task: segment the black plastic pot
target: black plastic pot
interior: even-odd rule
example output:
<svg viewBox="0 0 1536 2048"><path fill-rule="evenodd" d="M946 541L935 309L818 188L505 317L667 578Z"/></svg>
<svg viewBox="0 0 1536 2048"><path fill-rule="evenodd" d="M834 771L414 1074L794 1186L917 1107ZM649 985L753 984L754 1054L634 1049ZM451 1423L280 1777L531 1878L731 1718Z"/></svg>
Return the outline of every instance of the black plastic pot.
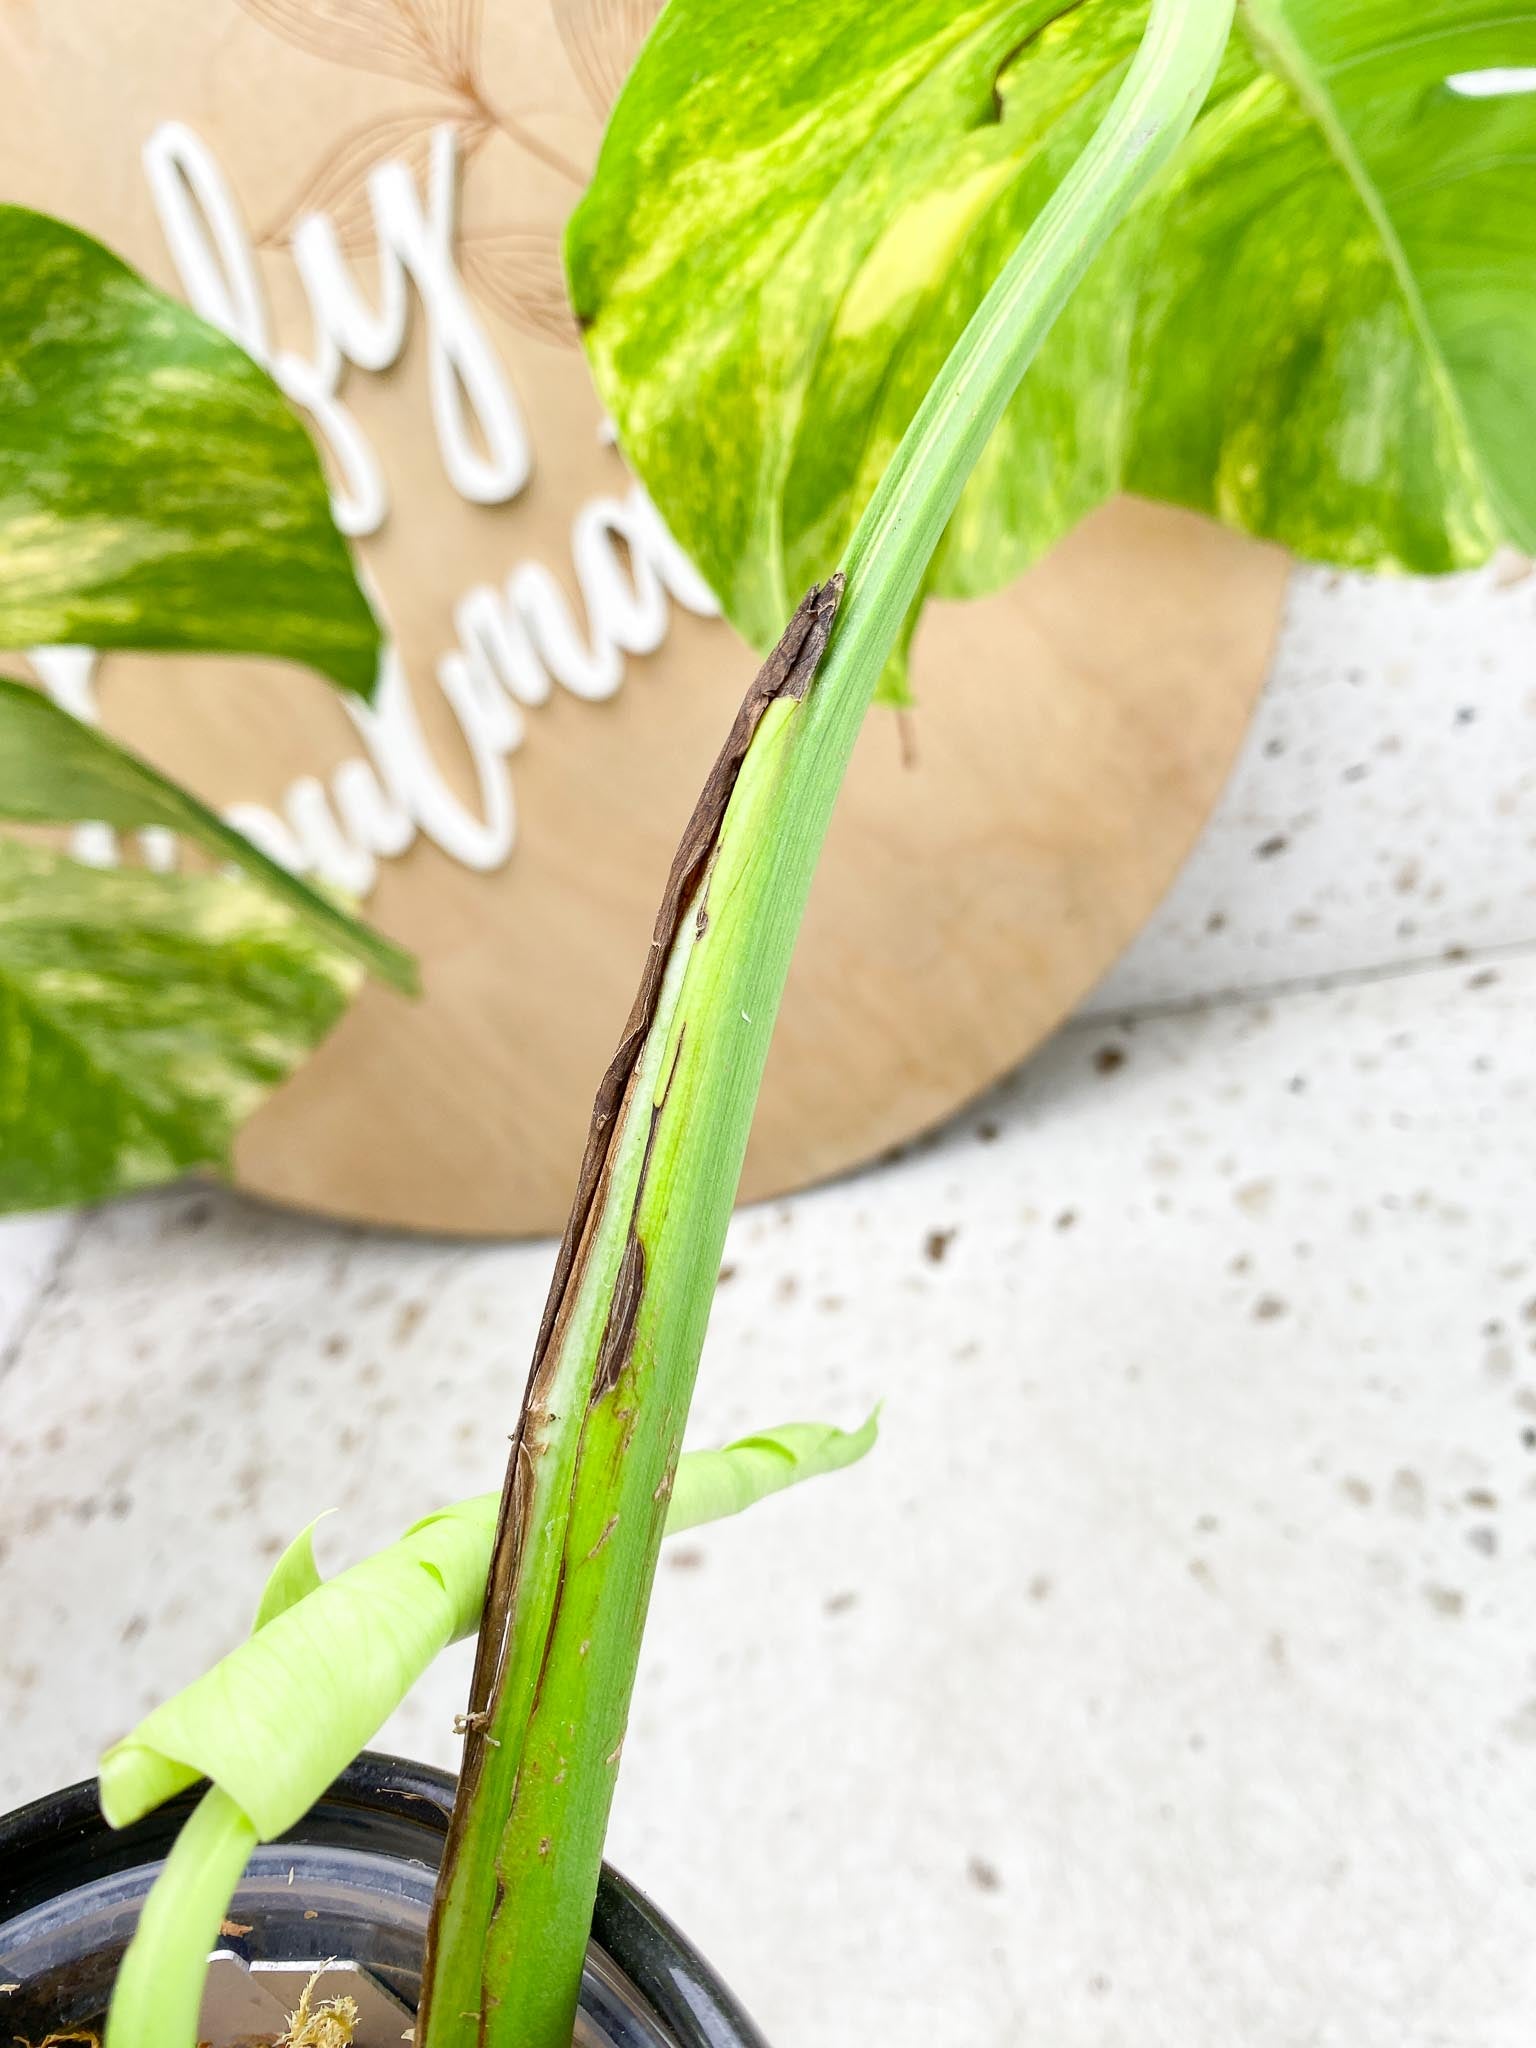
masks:
<svg viewBox="0 0 1536 2048"><path fill-rule="evenodd" d="M370 1753L360 1758L286 1838L257 1852L231 1908L229 1947L250 1964L339 1957L354 1960L414 2012L431 1891L453 1795L453 1778L411 1762ZM0 1819L0 1983L19 1987L0 1997L1 2039L40 2040L53 2031L100 2027L112 1978L149 1884L196 1795L174 1801L133 1827L114 1834L100 1818L94 1783L86 1782ZM705 1963L664 1916L618 1874L604 1868L584 1980L579 2048L764 2048L763 2039Z"/></svg>

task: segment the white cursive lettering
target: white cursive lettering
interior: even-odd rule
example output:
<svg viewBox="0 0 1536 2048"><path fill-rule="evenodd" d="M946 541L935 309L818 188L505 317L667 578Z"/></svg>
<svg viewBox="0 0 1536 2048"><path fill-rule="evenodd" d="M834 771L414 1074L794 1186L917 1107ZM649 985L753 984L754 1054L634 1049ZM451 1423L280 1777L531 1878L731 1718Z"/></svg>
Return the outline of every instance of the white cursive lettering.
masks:
<svg viewBox="0 0 1536 2048"><path fill-rule="evenodd" d="M288 870L314 874L362 899L375 887L379 862L399 858L422 836L477 873L501 867L516 846L516 801L508 760L526 742L526 712L548 702L554 687L598 704L623 687L627 657L654 653L666 640L673 602L702 617L719 616L717 603L641 488L630 481L621 495L602 495L580 506L570 530L571 567L585 619L546 563L517 562L501 585L475 584L454 605L456 644L436 661L435 680L456 721L475 775L477 806L463 802L442 773L423 732L409 677L393 647L382 658L373 705L346 704L367 756L344 759L327 780L307 774L289 785L276 808L244 801L227 808L225 818ZM309 356L276 348L250 236L222 171L209 148L184 124L164 123L148 141L143 159L168 246L191 303L263 364L312 421L332 454L337 522L354 535L376 531L388 513L388 491L379 458L340 394L346 367L374 373L392 366L406 341L412 285L426 316L430 399L445 473L466 500L489 505L515 496L531 477L532 455L517 402L459 276L454 256L455 142L450 128L433 135L425 206L405 164L380 163L368 179L379 249L376 296L364 296L331 221L318 213L300 222L289 245L313 316L314 342ZM38 678L58 703L94 723L96 652L79 647L34 650ZM77 856L107 865L119 857L115 834L102 825L82 825L73 842ZM157 830L139 834L141 857L157 868L173 864L171 835Z"/></svg>

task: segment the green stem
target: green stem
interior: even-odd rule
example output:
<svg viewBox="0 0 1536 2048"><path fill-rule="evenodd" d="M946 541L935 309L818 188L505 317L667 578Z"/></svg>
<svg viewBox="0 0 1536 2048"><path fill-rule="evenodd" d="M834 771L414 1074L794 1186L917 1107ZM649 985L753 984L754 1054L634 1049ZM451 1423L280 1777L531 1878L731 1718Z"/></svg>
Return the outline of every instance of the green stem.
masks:
<svg viewBox="0 0 1536 2048"><path fill-rule="evenodd" d="M961 336L867 507L845 558L846 595L824 663L799 650L813 619L802 606L775 685L759 696L722 816L696 817L674 875L677 899L659 922L653 963L663 963L604 1088L576 1210L561 1254L513 1454L471 1703L471 1733L430 1939L418 2048L569 2048L593 1897L661 1528L769 1038L827 823L872 692L966 480L1033 355L1098 249L1192 125L1229 34L1235 0L1154 0L1146 37L1103 124L1031 228Z"/></svg>

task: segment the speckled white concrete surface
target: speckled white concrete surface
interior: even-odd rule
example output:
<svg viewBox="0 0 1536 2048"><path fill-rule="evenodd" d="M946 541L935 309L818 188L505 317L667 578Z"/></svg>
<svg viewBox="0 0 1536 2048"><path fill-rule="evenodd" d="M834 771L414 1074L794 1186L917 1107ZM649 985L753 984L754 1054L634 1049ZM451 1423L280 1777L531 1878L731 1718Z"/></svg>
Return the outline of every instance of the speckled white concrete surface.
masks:
<svg viewBox="0 0 1536 2048"><path fill-rule="evenodd" d="M61 1258L78 1231L78 1220L68 1214L19 1216L0 1219L0 1375L10 1351L18 1345L43 1293L61 1277Z"/></svg>
<svg viewBox="0 0 1536 2048"><path fill-rule="evenodd" d="M853 1421L884 1396L884 1442L864 1468L674 1545L662 1576L614 1829L614 1856L686 1923L784 2048L1040 2042L1078 2048L1527 2048L1535 2018L1536 1766L1536 1054L1526 1022L1536 993L1531 715L1522 668L1535 620L1527 585L1422 592L1312 583L1299 597L1276 691L1223 818L1154 929L1100 1001L991 1101L880 1172L737 1218L694 1419L700 1442L799 1414ZM549 1264L548 1247L462 1248L317 1226L210 1193L178 1193L0 1239L1 1804L85 1771L99 1745L240 1633L269 1555L323 1505L342 1508L323 1543L339 1562L439 1500L493 1484L501 1445L479 1417L512 1414ZM450 1762L464 1659L448 1659L388 1733L395 1746ZM1346 778L1400 702L1401 783ZM1321 973L1341 982L1191 1007L1189 994ZM1291 834L1285 852L1254 858L1257 828Z"/></svg>
<svg viewBox="0 0 1536 2048"><path fill-rule="evenodd" d="M1285 630L1272 676L1225 799L1168 899L1089 1005L1093 1009L1187 1001L1191 997L1432 959L1453 948L1488 950L1528 942L1536 930L1536 572L1513 557L1473 576L1434 582L1387 581L1307 569L1293 576Z"/></svg>

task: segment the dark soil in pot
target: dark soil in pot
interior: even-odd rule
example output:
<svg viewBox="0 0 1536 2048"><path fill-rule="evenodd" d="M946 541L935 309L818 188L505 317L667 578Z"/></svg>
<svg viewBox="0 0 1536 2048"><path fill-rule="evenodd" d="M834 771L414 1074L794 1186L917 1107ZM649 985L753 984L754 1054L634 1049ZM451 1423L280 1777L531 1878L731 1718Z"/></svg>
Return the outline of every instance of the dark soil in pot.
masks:
<svg viewBox="0 0 1536 2048"><path fill-rule="evenodd" d="M314 1971L339 1958L318 1989L324 1997L346 1990L364 2007L356 2048L396 2048L415 2008L427 1915L453 1793L452 1778L414 1763L365 1754L288 1837L257 1852L231 1908L203 2016L211 2048L227 2048L278 2030ZM49 2034L99 2030L114 1973L145 1893L195 1795L173 1802L134 1827L114 1834L100 1818L93 1783L85 1783L0 1819L0 1988L0 2041L42 2042ZM760 2035L691 1946L641 1894L605 1867L584 1979L577 2048L765 2048Z"/></svg>

